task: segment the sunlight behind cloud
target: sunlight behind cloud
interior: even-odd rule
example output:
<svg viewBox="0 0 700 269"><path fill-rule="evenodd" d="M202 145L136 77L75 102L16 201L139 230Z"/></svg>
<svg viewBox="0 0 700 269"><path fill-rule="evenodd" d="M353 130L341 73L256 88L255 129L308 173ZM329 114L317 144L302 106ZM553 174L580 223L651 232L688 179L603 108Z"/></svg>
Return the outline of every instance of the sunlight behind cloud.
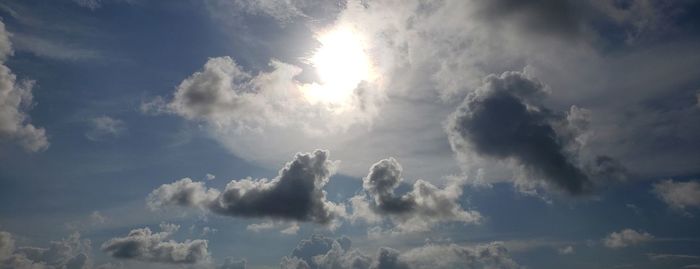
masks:
<svg viewBox="0 0 700 269"><path fill-rule="evenodd" d="M303 89L305 96L310 103L317 103L321 102L333 105L342 105L347 103L352 97L354 91L362 81L368 81L372 79L371 62L365 51L363 36L354 29L346 26L340 26L319 35L318 40L321 44L314 54L309 60L316 70L320 79L320 83L316 83L305 85Z"/></svg>

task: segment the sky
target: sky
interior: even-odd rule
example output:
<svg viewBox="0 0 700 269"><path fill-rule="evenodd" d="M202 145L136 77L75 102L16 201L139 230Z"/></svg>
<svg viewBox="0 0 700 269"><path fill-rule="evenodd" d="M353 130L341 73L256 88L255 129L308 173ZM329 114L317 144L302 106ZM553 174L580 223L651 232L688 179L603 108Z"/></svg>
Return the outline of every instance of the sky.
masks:
<svg viewBox="0 0 700 269"><path fill-rule="evenodd" d="M8 0L0 1L0 268L62 269L161 268L224 269L261 268L301 269L602 268L700 268L700 3L692 0L346 0Z"/></svg>

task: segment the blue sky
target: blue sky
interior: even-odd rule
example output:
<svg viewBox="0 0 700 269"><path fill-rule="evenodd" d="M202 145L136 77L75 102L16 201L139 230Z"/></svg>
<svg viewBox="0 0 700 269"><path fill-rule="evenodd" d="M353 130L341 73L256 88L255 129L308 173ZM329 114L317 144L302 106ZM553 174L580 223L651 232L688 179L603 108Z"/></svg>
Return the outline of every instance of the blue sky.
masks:
<svg viewBox="0 0 700 269"><path fill-rule="evenodd" d="M700 124L700 69L698 4L693 1L628 0L554 1L469 0L413 1L212 0L200 1L98 0L12 1L0 2L0 268L453 268L700 268Z"/></svg>

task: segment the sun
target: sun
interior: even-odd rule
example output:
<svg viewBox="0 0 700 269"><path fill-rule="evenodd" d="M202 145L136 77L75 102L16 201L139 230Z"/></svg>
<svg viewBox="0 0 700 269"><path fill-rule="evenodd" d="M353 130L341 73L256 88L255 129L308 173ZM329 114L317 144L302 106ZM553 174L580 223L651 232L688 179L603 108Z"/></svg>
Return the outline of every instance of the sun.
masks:
<svg viewBox="0 0 700 269"><path fill-rule="evenodd" d="M306 97L310 102L315 103L321 102L329 104L343 104L348 102L352 97L354 91L362 81L368 81L371 77L371 64L365 48L365 41L362 35L354 29L350 27L338 27L318 36L318 40L321 45L314 53L310 60L310 64L315 68L320 82L307 85L304 89L304 93Z"/></svg>

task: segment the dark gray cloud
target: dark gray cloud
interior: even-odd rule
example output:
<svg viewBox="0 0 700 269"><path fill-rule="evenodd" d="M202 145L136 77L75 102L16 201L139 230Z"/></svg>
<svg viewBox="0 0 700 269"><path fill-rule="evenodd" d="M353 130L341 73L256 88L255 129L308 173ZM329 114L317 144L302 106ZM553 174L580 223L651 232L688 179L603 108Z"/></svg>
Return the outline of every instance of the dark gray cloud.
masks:
<svg viewBox="0 0 700 269"><path fill-rule="evenodd" d="M208 249L208 241L199 239L180 242L167 239L180 227L175 225L161 225L162 232L154 233L148 228L149 227L131 230L128 235L124 237L113 238L103 243L101 249L112 257L120 259L127 259L148 262L152 262L172 264L192 264L201 263L209 261L210 257Z"/></svg>
<svg viewBox="0 0 700 269"><path fill-rule="evenodd" d="M506 22L511 24L521 30L535 33L539 33L564 37L569 38L575 37L581 33L583 25L583 17L576 5L576 1L560 0L546 0L530 1L508 0L483 0L477 1L480 6L478 14L482 20L486 21L487 25L498 26Z"/></svg>
<svg viewBox="0 0 700 269"><path fill-rule="evenodd" d="M447 132L454 150L458 153L474 153L479 156L498 160L513 161L523 169L528 179L540 180L540 182L570 194L582 194L590 191L593 185L592 175L599 177L621 177L625 172L621 165L608 156L598 156L586 170L578 153L580 146L576 136L585 125L585 120L575 114L578 109L574 107L568 117L550 110L542 105L540 101L546 94L546 88L542 83L519 72L506 72L499 76L493 75L488 76L481 87L467 97L464 102L449 119Z"/></svg>
<svg viewBox="0 0 700 269"><path fill-rule="evenodd" d="M311 239L301 241L290 256L282 258L281 267L285 269L319 268L330 269L425 269L480 268L499 268L504 269L521 268L516 262L511 259L507 249L497 242L470 247L466 247L453 244L445 245L428 245L407 250L403 252L387 247L381 247L374 256L368 256L351 247L350 239L333 239L318 235L314 235Z"/></svg>
<svg viewBox="0 0 700 269"><path fill-rule="evenodd" d="M398 187L402 180L401 176L402 168L398 162L392 158L379 161L372 166L368 175L363 179L363 188L374 197L374 204L373 208L382 213L394 214L395 213L405 213L415 210L416 203L412 195L396 196L393 191Z"/></svg>
<svg viewBox="0 0 700 269"><path fill-rule="evenodd" d="M444 188L439 188L424 180L417 180L410 191L402 195L395 194L395 189L402 183L402 167L393 157L376 162L370 169L368 174L363 180L363 187L366 193L350 198L353 209L351 219L369 222L377 222L387 215L399 231L422 231L427 230L436 223L453 221L467 223L478 223L482 217L479 212L471 210L464 210L460 205L458 200L462 194L462 185L458 182L451 182Z"/></svg>
<svg viewBox="0 0 700 269"><path fill-rule="evenodd" d="M6 31L4 24L0 20L0 142L9 141L17 143L27 150L32 152L44 150L49 146L48 140L44 129L36 127L29 122L29 116L26 112L34 105L32 91L35 82L28 80L22 81L18 81L16 75L5 64L6 59L14 53L9 38L10 34Z"/></svg>
<svg viewBox="0 0 700 269"><path fill-rule="evenodd" d="M48 248L28 247L17 247L12 235L7 232L0 231L0 268L9 268L56 269L86 269L92 267L92 262L89 256L91 250L90 241L81 239L79 234L76 233L63 240L50 242Z"/></svg>
<svg viewBox="0 0 700 269"><path fill-rule="evenodd" d="M409 265L399 259L401 253L397 250L391 248L383 247L378 250L376 259L371 268L382 269L410 269Z"/></svg>
<svg viewBox="0 0 700 269"><path fill-rule="evenodd" d="M206 188L203 182L194 182L188 178L172 183L163 185L151 193L148 198L148 203L154 208L171 205L199 207L221 215L267 218L295 221L309 221L328 225L336 217L344 214L344 207L334 204L326 199L326 192L322 189L328 182L330 177L335 171L336 164L328 159L329 155L327 151L318 150L311 153L299 153L279 171L278 176L272 179L245 179L232 181L221 191Z"/></svg>

